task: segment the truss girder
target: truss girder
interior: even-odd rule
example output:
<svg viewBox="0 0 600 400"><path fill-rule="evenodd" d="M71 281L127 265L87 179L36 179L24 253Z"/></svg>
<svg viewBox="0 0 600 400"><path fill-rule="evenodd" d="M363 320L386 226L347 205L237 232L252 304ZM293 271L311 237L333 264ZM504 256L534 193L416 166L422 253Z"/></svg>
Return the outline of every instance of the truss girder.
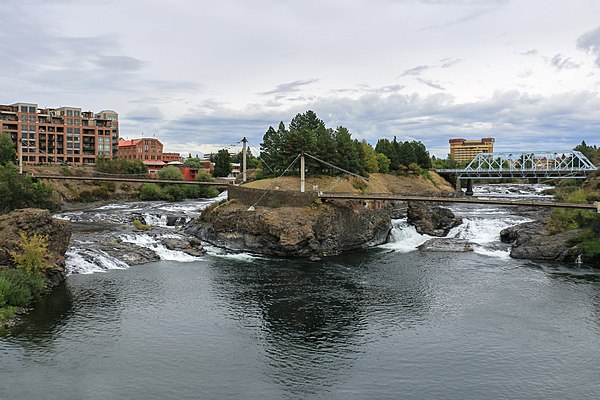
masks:
<svg viewBox="0 0 600 400"><path fill-rule="evenodd" d="M507 177L546 178L585 178L587 174L598 169L580 152L576 151L548 151L544 152L528 152L520 153L502 152L480 153L462 170L445 170L439 172L456 173L459 178L503 178Z"/></svg>

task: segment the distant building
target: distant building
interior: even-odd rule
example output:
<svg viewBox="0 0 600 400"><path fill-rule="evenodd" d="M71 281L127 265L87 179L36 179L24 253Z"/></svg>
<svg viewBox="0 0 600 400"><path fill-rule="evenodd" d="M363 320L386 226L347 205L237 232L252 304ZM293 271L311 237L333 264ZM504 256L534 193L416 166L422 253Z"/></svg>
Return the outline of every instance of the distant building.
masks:
<svg viewBox="0 0 600 400"><path fill-rule="evenodd" d="M68 163L80 165L89 164L95 164L98 157L112 158L116 156L119 132L118 125L118 114L112 110L105 110L95 113L88 111L83 112L77 107L40 108L34 103L17 103L10 105L0 105L0 132L11 136L19 157L21 147L23 164L49 164Z"/></svg>
<svg viewBox="0 0 600 400"><path fill-rule="evenodd" d="M151 161L163 161L163 145L158 139L152 138L141 138L143 139L123 140L119 140L117 157L132 161L137 159Z"/></svg>
<svg viewBox="0 0 600 400"><path fill-rule="evenodd" d="M181 156L179 153L169 152L163 152L162 156L162 160L167 163L175 161L176 162L180 162L181 160Z"/></svg>
<svg viewBox="0 0 600 400"><path fill-rule="evenodd" d="M470 161L479 153L489 153L493 152L493 147L495 140L492 136L478 140L468 140L461 138L454 138L449 140L450 150L450 154L456 161Z"/></svg>

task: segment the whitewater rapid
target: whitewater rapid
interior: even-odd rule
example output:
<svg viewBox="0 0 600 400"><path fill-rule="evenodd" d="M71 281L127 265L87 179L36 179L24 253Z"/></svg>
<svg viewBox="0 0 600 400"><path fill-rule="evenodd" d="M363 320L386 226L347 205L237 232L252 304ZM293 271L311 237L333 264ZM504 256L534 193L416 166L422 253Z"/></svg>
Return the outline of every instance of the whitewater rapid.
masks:
<svg viewBox="0 0 600 400"><path fill-rule="evenodd" d="M61 213L57 217L79 224L94 226L100 223L114 225L115 229L106 231L105 235L114 237L120 242L131 244L154 252L160 260L175 261L185 263L202 262L203 258L190 255L182 251L169 249L161 243L161 238L185 239L178 229L194 218L198 217L204 208L216 201L226 198L225 193L214 199L201 200L178 203L152 202L137 202L110 204L90 210ZM471 243L474 252L490 257L501 258L509 258L510 246L500 242L500 232L505 228L531 220L515 214L511 207L501 206L495 207L487 205L457 205L450 207L456 215L463 218L463 223L450 231L446 237L465 240ZM87 240L85 235L78 235L72 241L66 256L66 263L68 274L87 274L112 270L130 268L127 263L110 255L92 240ZM418 247L434 237L420 234L405 218L392 221L392 229L387 243L378 247L382 249L403 253L417 251ZM541 185L487 185L475 188L475 195L484 198L546 198L541 192L549 186ZM249 262L264 257L248 253L234 253L206 244L204 246L209 257L229 258ZM154 226L150 232L137 232L122 228L131 225L133 219L139 219L146 224Z"/></svg>

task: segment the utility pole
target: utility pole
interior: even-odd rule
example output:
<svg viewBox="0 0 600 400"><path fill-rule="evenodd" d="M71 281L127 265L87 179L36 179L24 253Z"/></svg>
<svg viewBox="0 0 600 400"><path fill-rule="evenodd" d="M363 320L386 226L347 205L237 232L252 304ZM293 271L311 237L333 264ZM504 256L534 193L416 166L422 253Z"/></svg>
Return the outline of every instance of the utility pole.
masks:
<svg viewBox="0 0 600 400"><path fill-rule="evenodd" d="M305 192L305 160L304 151L301 152L300 163L300 192L303 193Z"/></svg>
<svg viewBox="0 0 600 400"><path fill-rule="evenodd" d="M246 182L247 178L247 140L245 136L242 140L243 145L242 152L243 157L242 162L242 183Z"/></svg>

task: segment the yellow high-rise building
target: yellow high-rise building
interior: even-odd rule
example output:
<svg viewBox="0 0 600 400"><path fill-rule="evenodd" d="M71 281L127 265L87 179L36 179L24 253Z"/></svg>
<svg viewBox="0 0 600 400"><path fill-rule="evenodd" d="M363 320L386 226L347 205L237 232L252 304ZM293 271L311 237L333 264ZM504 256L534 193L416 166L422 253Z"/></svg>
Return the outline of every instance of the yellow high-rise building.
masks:
<svg viewBox="0 0 600 400"><path fill-rule="evenodd" d="M456 161L470 161L479 153L489 153L493 152L493 147L495 140L492 136L478 140L468 140L461 138L454 138L449 140L450 150L450 154Z"/></svg>

